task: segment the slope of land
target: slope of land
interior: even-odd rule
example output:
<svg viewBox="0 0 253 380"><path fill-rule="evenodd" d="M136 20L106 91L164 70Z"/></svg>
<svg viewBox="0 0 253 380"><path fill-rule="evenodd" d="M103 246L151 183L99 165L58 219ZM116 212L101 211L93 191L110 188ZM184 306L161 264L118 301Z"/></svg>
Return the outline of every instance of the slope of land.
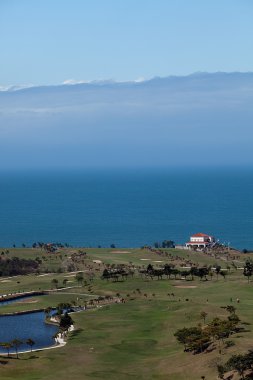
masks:
<svg viewBox="0 0 253 380"><path fill-rule="evenodd" d="M103 379L107 377L114 379L168 379L172 380L199 379L204 376L208 379L217 379L217 364L223 363L234 353L245 352L252 347L253 332L251 330L252 318L252 284L243 274L242 268L248 256L237 252L208 254L176 250L158 250L154 251L133 249L62 249L55 253L44 252L39 249L27 249L11 249L1 256L31 258L41 257L40 271L26 276L0 277L0 293L6 295L12 293L35 290L53 290L51 293L1 307L0 313L13 312L55 306L62 302L66 302L92 306L89 310L74 314L75 330L69 334L67 343L64 347L53 350L22 354L19 359L2 357L1 362L7 364L0 367L2 380L13 378L18 380L47 379L55 379L56 375L63 380L72 379ZM233 305L242 322L247 328L242 332L233 334L229 339L235 344L228 348L222 347L221 354L215 344L212 351L195 354L184 352L183 346L178 343L174 334L180 328L204 324L201 315L203 311L207 313L205 324L209 323L214 317L227 318L227 312L222 306ZM224 277L215 272L206 279L177 276L157 278L139 274L150 264L157 270L166 264L172 264L181 271L190 266L219 266L228 274ZM109 279L101 279L102 274L105 268L112 270L121 264L132 273L127 278ZM110 296L124 300L119 303L105 302ZM76 273L84 273L81 282ZM101 304L98 300L99 296L104 299Z"/></svg>

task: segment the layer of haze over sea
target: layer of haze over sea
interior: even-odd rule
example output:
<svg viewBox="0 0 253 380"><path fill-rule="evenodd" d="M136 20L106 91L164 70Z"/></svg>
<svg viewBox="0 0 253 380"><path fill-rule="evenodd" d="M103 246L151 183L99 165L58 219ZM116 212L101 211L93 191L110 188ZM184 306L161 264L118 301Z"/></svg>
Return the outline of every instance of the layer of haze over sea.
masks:
<svg viewBox="0 0 253 380"><path fill-rule="evenodd" d="M74 246L109 246L114 243L118 247L137 247L170 238L177 243L185 243L191 233L202 232L212 234L222 242L238 248L253 248L253 169L222 169L200 168L198 169L123 170L47 172L1 173L0 186L0 246L5 247L24 244L30 245L35 241L67 243Z"/></svg>

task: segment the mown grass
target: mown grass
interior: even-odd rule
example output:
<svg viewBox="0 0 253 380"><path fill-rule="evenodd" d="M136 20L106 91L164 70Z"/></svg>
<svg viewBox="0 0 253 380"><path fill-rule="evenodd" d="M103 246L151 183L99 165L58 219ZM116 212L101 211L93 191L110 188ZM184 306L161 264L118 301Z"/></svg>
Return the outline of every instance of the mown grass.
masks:
<svg viewBox="0 0 253 380"><path fill-rule="evenodd" d="M75 331L69 335L66 347L30 354L22 354L19 359L3 359L9 362L5 365L0 365L1 380L40 380L60 378L64 380L97 379L155 379L186 380L199 379L204 375L208 379L217 379L216 364L224 361L234 353L245 352L252 347L253 334L252 330L253 318L252 310L253 304L253 282L248 284L241 271L232 269L226 280L215 276L207 281L174 279L153 280L141 278L138 274L126 281L113 282L100 279L99 272L91 285L79 288L74 276L72 284L75 288L46 296L33 297L39 301L34 304L15 304L1 307L0 311L53 306L60 302L68 302L82 294L114 295L118 293L125 299L126 303L109 305L85 312L77 313L72 316L75 322ZM207 323L217 316L225 319L228 313L221 307L232 303L236 307L236 311L242 321L247 323L245 332L233 335L230 339L235 342L235 346L222 350L221 356L216 349L212 352L195 355L183 351L183 347L176 341L174 334L176 330L185 326L193 326L203 322L200 316L201 311L207 311ZM147 266L148 261L141 262L140 258L147 258L151 261L170 260L155 254L138 250L126 250L132 253L117 254L111 250L89 250L87 259L91 264L93 259L98 259L106 263L140 263ZM53 274L46 276L20 276L9 282L0 283L0 292L14 291L21 287L28 290L50 288L52 278L57 278L61 282L67 274ZM190 258L202 264L207 260L215 263L216 259L193 253ZM228 265L220 259L224 268ZM182 251L182 255L189 254ZM93 287L89 293L89 286ZM238 304L235 299L241 300ZM179 252L174 252L177 257ZM185 286L195 286L190 288Z"/></svg>

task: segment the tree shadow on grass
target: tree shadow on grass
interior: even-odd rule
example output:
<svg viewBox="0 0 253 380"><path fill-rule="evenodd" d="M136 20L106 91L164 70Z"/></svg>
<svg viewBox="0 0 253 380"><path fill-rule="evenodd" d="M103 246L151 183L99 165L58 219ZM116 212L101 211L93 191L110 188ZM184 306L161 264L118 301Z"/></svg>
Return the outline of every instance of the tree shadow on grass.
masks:
<svg viewBox="0 0 253 380"><path fill-rule="evenodd" d="M141 377L137 374L126 373L126 372L113 371L113 373L110 371L106 371L106 370L104 371L96 371L89 373L89 377L91 378L102 379L108 378L112 380L123 378L124 379L139 380L144 378L142 377Z"/></svg>
<svg viewBox="0 0 253 380"><path fill-rule="evenodd" d="M26 360L35 359L39 359L39 356L34 355L30 355L30 356L26 358L22 358L22 360Z"/></svg>
<svg viewBox="0 0 253 380"><path fill-rule="evenodd" d="M8 361L6 360L0 360L0 365L4 365L8 364Z"/></svg>
<svg viewBox="0 0 253 380"><path fill-rule="evenodd" d="M83 330L82 328L78 328L78 329L72 331L70 337L69 335L69 340L72 340L73 339L80 334Z"/></svg>

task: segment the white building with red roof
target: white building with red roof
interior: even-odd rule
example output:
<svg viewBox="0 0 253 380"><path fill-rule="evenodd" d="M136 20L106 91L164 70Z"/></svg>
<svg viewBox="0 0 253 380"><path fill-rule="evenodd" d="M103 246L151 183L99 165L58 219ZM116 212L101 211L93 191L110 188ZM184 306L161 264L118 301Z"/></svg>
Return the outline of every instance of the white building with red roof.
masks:
<svg viewBox="0 0 253 380"><path fill-rule="evenodd" d="M215 238L212 236L208 235L204 233L196 233L190 237L190 241L186 243L186 247L191 248L206 248L212 246L215 242Z"/></svg>

